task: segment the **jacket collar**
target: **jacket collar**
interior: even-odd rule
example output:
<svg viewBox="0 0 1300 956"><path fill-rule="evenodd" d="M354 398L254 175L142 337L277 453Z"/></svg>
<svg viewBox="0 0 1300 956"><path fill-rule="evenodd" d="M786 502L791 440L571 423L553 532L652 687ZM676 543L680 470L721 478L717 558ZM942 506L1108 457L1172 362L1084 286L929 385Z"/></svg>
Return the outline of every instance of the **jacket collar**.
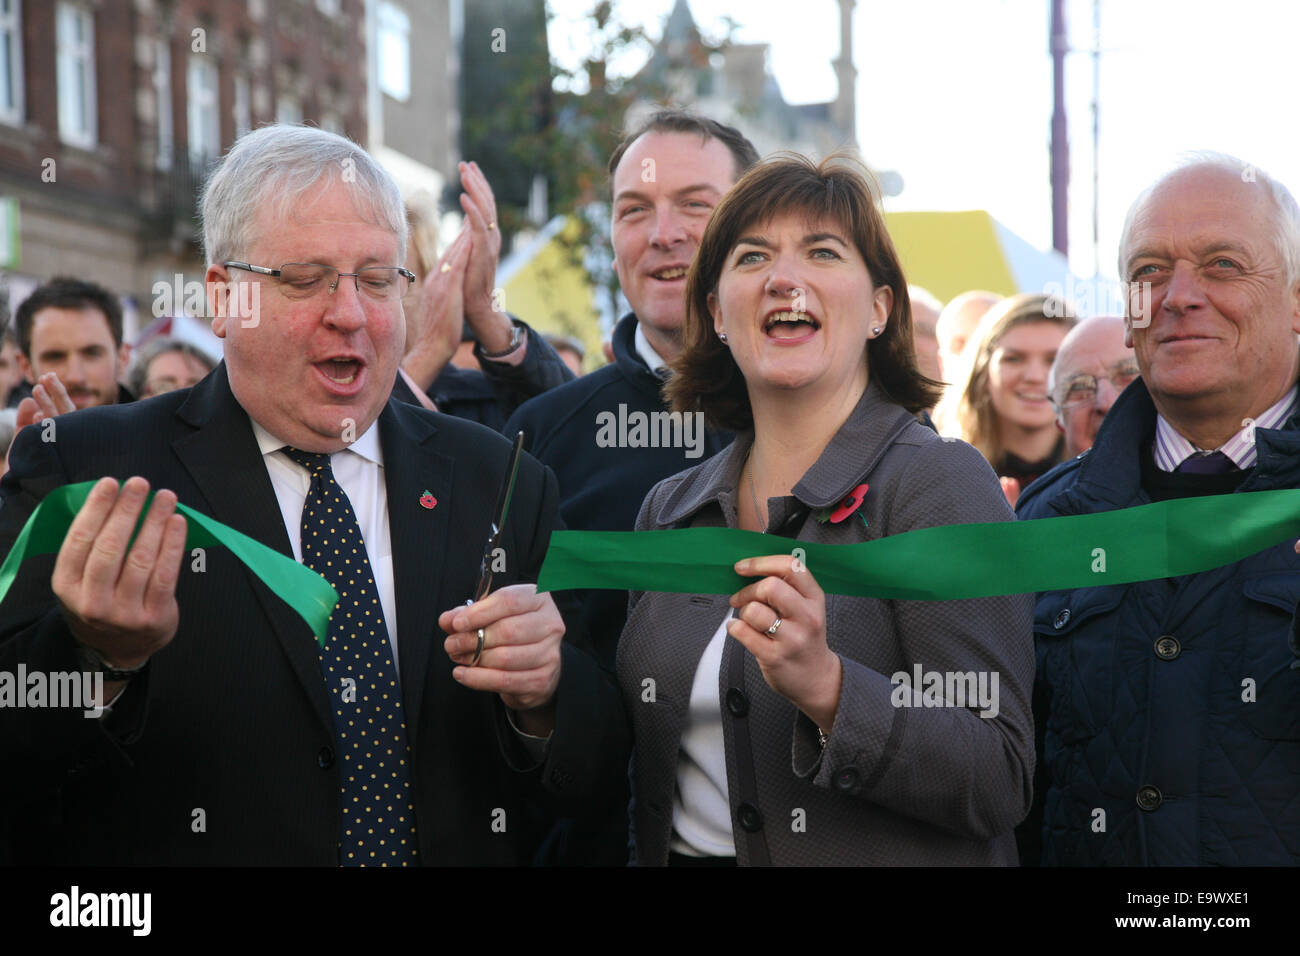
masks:
<svg viewBox="0 0 1300 956"><path fill-rule="evenodd" d="M922 427L913 415L887 398L872 379L856 406L812 466L792 489L793 496L809 509L820 509L836 504L869 475L897 436L912 424ZM688 472L664 502L654 520L658 526L673 526L686 521L708 505L732 500L741 478L741 471L755 437L751 429L740 434L727 449Z"/></svg>
<svg viewBox="0 0 1300 956"><path fill-rule="evenodd" d="M440 582L451 533L451 508L427 509L417 503L425 490L434 490L442 497L452 486L454 461L437 449L437 417L423 409L390 397L377 420L386 465L384 469L393 555L393 576L398 608L398 641L403 697L413 747L432 644L437 637L436 619L454 601L432 582ZM248 416L231 391L224 362L191 390L175 414L194 429L173 442L173 448L202 494L212 517L292 558L292 546ZM328 699L320 678L317 647L301 620L251 572L246 573L304 689L313 702L323 726L332 728ZM443 656L438 662L446 686L451 686L450 660Z"/></svg>
<svg viewBox="0 0 1300 956"><path fill-rule="evenodd" d="M1154 440L1157 410L1144 381L1140 377L1124 390L1104 419L1092 448L1083 454L1075 482L1050 501L1051 508L1066 514L1127 507L1144 497L1141 488L1141 460ZM1276 429L1259 429L1256 433L1258 460L1253 472L1240 486L1239 491L1251 491L1300 486L1300 413L1296 413Z"/></svg>
<svg viewBox="0 0 1300 956"><path fill-rule="evenodd" d="M616 368L634 387L654 397L656 401L662 403L660 391L663 384L641 357L635 346L635 336L638 320L634 314L630 313L621 319L615 329L612 340Z"/></svg>

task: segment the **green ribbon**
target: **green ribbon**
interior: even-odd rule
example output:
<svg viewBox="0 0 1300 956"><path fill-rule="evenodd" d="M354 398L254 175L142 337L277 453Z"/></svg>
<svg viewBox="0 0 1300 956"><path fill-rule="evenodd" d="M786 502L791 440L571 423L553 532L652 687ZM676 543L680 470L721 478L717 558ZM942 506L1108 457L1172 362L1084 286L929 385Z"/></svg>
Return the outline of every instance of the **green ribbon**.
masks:
<svg viewBox="0 0 1300 956"><path fill-rule="evenodd" d="M339 598L335 589L316 572L250 537L185 505L178 504L176 510L188 520L185 548L225 546L307 623L321 646L325 643L330 615ZM60 487L46 496L28 519L0 568L0 602L4 599L17 574L20 563L29 556L57 553L75 516L83 505L95 482L88 481ZM137 533L153 496L151 492L137 524Z"/></svg>
<svg viewBox="0 0 1300 956"><path fill-rule="evenodd" d="M539 591L579 588L720 594L732 594L754 580L734 573L734 564L744 558L796 552L826 593L886 599L949 600L1120 584L1196 573L1234 563L1300 533L1300 489L1285 489L1172 500L1108 512L1025 521L969 524L924 528L853 545L831 545L725 528L698 528L643 532L555 532L537 582Z"/></svg>

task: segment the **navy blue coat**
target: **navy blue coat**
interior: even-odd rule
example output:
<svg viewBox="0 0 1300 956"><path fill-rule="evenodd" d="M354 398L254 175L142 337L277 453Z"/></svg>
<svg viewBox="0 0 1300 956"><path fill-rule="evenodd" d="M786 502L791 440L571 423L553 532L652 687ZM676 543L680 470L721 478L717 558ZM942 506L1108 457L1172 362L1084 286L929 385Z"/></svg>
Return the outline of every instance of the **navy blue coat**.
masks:
<svg viewBox="0 0 1300 956"><path fill-rule="evenodd" d="M1050 865L1290 865L1300 863L1300 658L1290 636L1300 591L1300 559L1289 540L1232 565L1194 575L1129 584L1040 593L1034 619L1037 660L1035 715L1040 744L1034 810L1021 834L1022 862ZM1125 390L1107 416L1091 451L1060 465L1032 485L1019 499L1018 514L1027 519L1099 512L1150 503L1141 485L1141 459L1154 438L1156 409L1140 379ZM1293 416L1278 430L1257 429L1258 464L1235 493L1300 487L1300 416Z"/></svg>
<svg viewBox="0 0 1300 956"><path fill-rule="evenodd" d="M482 371L460 368L448 363L426 392L441 413L476 422L499 432L511 414L523 403L536 396L573 380L574 374L546 339L517 318L513 323L527 330L528 344L523 361L517 366L485 358L479 345L474 351ZM410 401L415 398L398 394L399 399Z"/></svg>
<svg viewBox="0 0 1300 956"><path fill-rule="evenodd" d="M521 428L525 433L525 448L556 473L560 491L560 512L566 527L573 530L633 531L642 501L654 485L711 457L732 441L732 433L709 430L693 433L697 447L601 447L602 415L612 418L667 412L660 390L662 383L636 351L634 341L637 319L630 313L619 322L612 339L615 362L527 401L511 416L503 432L510 438ZM582 630L590 636L601 663L613 670L616 645L627 616L627 595L623 591L579 592L585 609Z"/></svg>

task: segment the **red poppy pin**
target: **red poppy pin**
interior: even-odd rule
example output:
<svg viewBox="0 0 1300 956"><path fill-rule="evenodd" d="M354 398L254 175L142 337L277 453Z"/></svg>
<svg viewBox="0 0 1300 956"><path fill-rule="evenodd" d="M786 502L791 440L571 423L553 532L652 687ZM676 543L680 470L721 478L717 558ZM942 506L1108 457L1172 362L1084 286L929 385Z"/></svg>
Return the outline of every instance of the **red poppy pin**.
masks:
<svg viewBox="0 0 1300 956"><path fill-rule="evenodd" d="M427 488L419 499L419 502L422 507L426 509L433 509L437 504L437 499Z"/></svg>
<svg viewBox="0 0 1300 956"><path fill-rule="evenodd" d="M855 487L839 504L833 511L829 508L822 509L817 516L817 521L824 523L828 521L837 524L842 522L855 512L862 520L865 528L869 523L859 510L864 502L869 488L868 484L862 483Z"/></svg>

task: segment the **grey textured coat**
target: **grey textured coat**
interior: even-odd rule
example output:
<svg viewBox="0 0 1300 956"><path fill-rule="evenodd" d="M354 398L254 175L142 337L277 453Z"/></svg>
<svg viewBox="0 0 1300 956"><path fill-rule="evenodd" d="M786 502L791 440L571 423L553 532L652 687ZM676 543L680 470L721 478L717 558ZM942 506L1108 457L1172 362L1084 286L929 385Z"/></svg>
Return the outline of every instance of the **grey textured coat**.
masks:
<svg viewBox="0 0 1300 956"><path fill-rule="evenodd" d="M827 641L844 663L838 715L823 753L815 724L766 684L754 657L728 636L719 675L733 831L739 864L1015 864L1014 828L1030 808L1034 738L1029 698L1034 672L1030 595L944 602L894 601L827 595ZM1014 520L993 472L978 452L965 443L941 439L872 385L817 461L786 498L769 499L770 531L800 540L849 544L935 525ZM632 592L628 620L618 648L618 678L634 725L633 798L634 856L643 866L667 863L679 750L698 660L728 610L727 596ZM736 491L753 432L706 462L654 486L641 508L637 530L736 525ZM997 715L981 718L974 700L967 706L895 706L895 672L912 673L917 663L926 671L998 674ZM814 516L864 481L871 485L861 512L840 524L819 523ZM654 701L643 700L644 678L655 679Z"/></svg>

